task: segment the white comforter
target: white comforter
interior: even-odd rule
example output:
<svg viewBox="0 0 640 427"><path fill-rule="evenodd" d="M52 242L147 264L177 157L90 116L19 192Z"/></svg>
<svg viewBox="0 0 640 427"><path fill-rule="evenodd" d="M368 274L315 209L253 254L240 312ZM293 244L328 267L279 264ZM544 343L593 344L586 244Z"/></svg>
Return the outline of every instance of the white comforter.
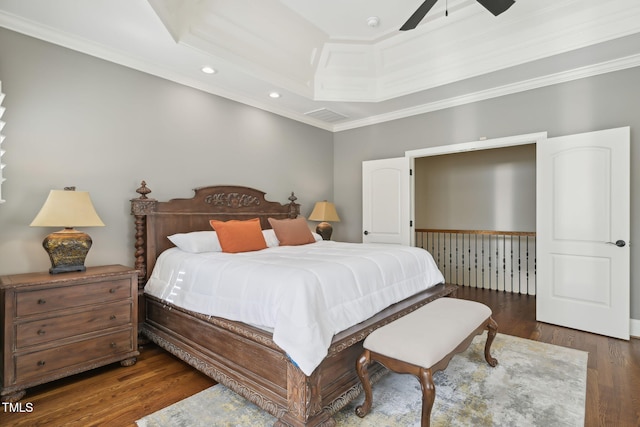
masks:
<svg viewBox="0 0 640 427"><path fill-rule="evenodd" d="M444 281L431 255L421 248L379 244L358 244L321 241L308 245L274 247L259 251L235 254L216 252L193 254L173 248L161 253L145 289L147 293L192 311L273 329L273 341L283 349L305 374L310 375L327 354L333 335L367 319L392 304Z"/></svg>

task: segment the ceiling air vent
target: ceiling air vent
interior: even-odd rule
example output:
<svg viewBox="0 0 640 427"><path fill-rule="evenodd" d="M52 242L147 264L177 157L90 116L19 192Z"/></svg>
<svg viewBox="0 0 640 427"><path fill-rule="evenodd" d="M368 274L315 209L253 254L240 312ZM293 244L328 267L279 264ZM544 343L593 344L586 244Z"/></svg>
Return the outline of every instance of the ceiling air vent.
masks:
<svg viewBox="0 0 640 427"><path fill-rule="evenodd" d="M346 116L341 114L325 108L319 108L321 109L314 110L304 113L307 116L323 121L332 123L343 120L349 118Z"/></svg>

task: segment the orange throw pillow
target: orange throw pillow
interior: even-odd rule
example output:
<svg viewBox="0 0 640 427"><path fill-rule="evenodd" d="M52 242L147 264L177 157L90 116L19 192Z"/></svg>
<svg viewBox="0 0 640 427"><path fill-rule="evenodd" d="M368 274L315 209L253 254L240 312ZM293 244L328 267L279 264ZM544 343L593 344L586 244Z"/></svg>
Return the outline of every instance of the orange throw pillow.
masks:
<svg viewBox="0 0 640 427"><path fill-rule="evenodd" d="M255 218L248 220L232 220L226 221L210 220L210 224L216 232L223 252L232 253L236 253L260 250L268 247L263 236L259 218Z"/></svg>
<svg viewBox="0 0 640 427"><path fill-rule="evenodd" d="M315 243L315 240L304 217L299 217L295 219L286 219L280 220L272 218L267 218L274 231L279 241L280 246L297 245L301 245L311 243Z"/></svg>

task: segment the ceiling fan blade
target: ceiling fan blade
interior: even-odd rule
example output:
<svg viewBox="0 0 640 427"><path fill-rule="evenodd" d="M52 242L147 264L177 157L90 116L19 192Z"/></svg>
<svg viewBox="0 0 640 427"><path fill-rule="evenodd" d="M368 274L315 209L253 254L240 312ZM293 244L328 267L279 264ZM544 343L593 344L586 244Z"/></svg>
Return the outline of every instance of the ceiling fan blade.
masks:
<svg viewBox="0 0 640 427"><path fill-rule="evenodd" d="M512 6L516 2L513 0L477 0L480 4L488 10L495 16L497 16L504 12Z"/></svg>
<svg viewBox="0 0 640 427"><path fill-rule="evenodd" d="M414 29L421 21L426 15L436 2L438 0L425 0L422 4L411 16L400 29L400 31L405 31Z"/></svg>

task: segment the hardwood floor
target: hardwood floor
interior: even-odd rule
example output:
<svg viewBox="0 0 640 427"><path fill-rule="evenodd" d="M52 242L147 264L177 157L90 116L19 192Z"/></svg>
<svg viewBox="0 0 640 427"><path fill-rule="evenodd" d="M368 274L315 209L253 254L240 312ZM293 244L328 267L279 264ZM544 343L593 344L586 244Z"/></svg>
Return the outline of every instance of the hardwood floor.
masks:
<svg viewBox="0 0 640 427"><path fill-rule="evenodd" d="M462 287L458 290L458 298L480 301L492 308L494 320L498 323L501 333L572 348L588 352L587 390L586 403L585 426L640 427L640 339L625 341L542 323L535 321L535 297L474 288Z"/></svg>
<svg viewBox="0 0 640 427"><path fill-rule="evenodd" d="M5 405L0 410L0 426L135 426L136 420L215 384L212 380L153 345L144 346L135 366L125 368L116 364L29 389L19 408ZM459 288L458 297L483 302L492 308L500 333L512 335L577 349L589 352L587 381L586 426L640 427L640 340L634 339L628 342L535 322L535 297L471 288Z"/></svg>

